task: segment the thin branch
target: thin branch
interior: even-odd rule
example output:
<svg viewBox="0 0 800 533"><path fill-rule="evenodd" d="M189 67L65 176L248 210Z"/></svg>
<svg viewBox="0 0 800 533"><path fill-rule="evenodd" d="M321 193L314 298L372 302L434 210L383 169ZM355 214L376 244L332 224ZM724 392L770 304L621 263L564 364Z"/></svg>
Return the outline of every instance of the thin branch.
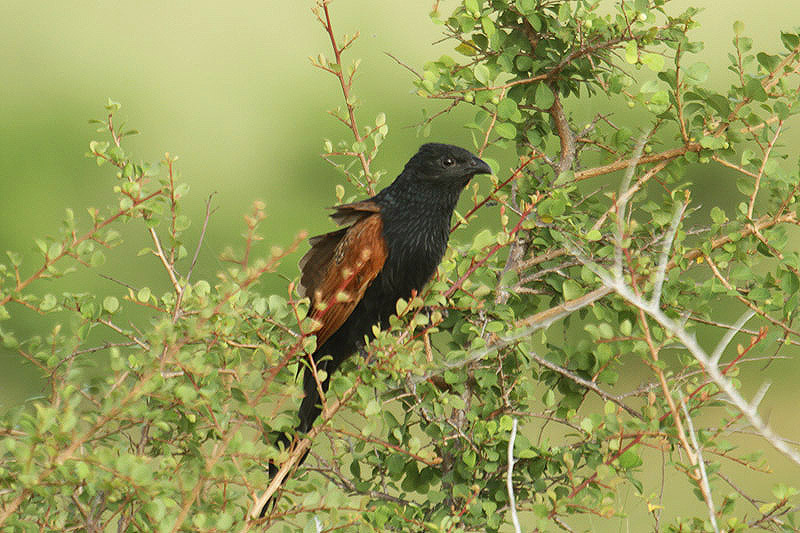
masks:
<svg viewBox="0 0 800 533"><path fill-rule="evenodd" d="M617 223L615 229L615 243L614 272L616 277L621 277L622 271L622 256L624 233L624 222L626 218L627 206L628 201L632 195L626 194L630 188L630 184L637 167L640 163L643 150L646 143L653 130L641 136L635 148L633 158L629 160L629 164L626 171L620 186L618 197L614 204L617 217Z"/></svg>
<svg viewBox="0 0 800 533"><path fill-rule="evenodd" d="M748 207L748 218L752 219L754 207L757 195L759 191L760 183L762 177L771 152L781 132L783 122L779 120L775 133L769 142L764 153L762 161L757 175L755 179L754 191L751 195Z"/></svg>
<svg viewBox="0 0 800 533"><path fill-rule="evenodd" d="M173 266L169 262L165 254L161 245L160 240L153 227L148 229L151 236L156 247L156 251L153 252L161 261L169 276L176 293L180 293L181 289L180 283L177 278Z"/></svg>
<svg viewBox="0 0 800 533"><path fill-rule="evenodd" d="M523 328L516 333L499 339L483 348L474 351L467 355L464 359L456 361L446 361L438 368L422 376L417 376L412 379L413 384L418 384L444 372L449 369L461 368L481 359L498 350L515 343L541 329L545 329L557 321L589 305L613 292L613 290L605 287L601 287L583 296L566 302L530 316L516 323L515 327Z"/></svg>
<svg viewBox="0 0 800 533"><path fill-rule="evenodd" d="M415 75L418 79L422 80L423 76L417 72L414 68L405 63L396 57L396 56L389 52L385 51L384 54L385 54L392 59L397 63Z"/></svg>
<svg viewBox="0 0 800 533"><path fill-rule="evenodd" d="M710 356L710 360L712 364L717 365L724 351L737 333L741 332L745 324L756 314L754 310L750 310L745 312L733 326L730 326L723 337L719 342Z"/></svg>
<svg viewBox="0 0 800 533"><path fill-rule="evenodd" d="M661 299L663 283L666 277L667 265L669 261L669 256L678 227L682 219L689 202L689 191L685 190L685 201L676 208L670 228L664 239L664 246L659 258L659 263L651 298L651 303L657 306Z"/></svg>
<svg viewBox="0 0 800 533"><path fill-rule="evenodd" d="M193 258L186 276L186 284L188 284L190 280L198 258L205 236L210 217L216 210L211 211L211 203L213 198L216 193L212 193L208 198L206 202L206 207L204 221Z"/></svg>
<svg viewBox="0 0 800 533"><path fill-rule="evenodd" d="M513 478L512 478L514 462L514 447L518 426L518 420L515 416L512 423L512 428L508 444L507 455L507 469L506 482L509 499L509 504L511 511L511 515L515 533L521 533L521 529L516 509L516 503L513 485Z"/></svg>
<svg viewBox="0 0 800 533"><path fill-rule="evenodd" d="M627 405L618 397L610 394L600 388L592 381L587 380L552 362L545 359L532 351L527 351L528 355L540 365L560 374L574 382L594 392L603 399L614 403L631 415L641 420L644 420L643 415Z"/></svg>
<svg viewBox="0 0 800 533"><path fill-rule="evenodd" d="M638 165L642 165L655 162L668 161L675 159L684 155L688 152L700 152L701 146L697 143L690 143L681 147L654 154L640 156L637 161ZM575 175L575 181L580 181L622 170L631 166L632 160L624 160L620 159L612 163L578 172Z"/></svg>
<svg viewBox="0 0 800 533"><path fill-rule="evenodd" d="M697 463L700 475L700 481L701 489L708 511L710 521L715 533L719 533L719 529L716 519L716 513L704 461L702 454L702 450L696 438L696 434L690 414L683 397L681 397L681 405L688 428L688 432L694 449L694 453L697 458Z"/></svg>
<svg viewBox="0 0 800 533"><path fill-rule="evenodd" d="M560 146L561 150L558 164L555 169L557 177L558 176L572 167L576 154L576 146L575 135L567 119L564 111L557 91L553 91L555 97L554 102L549 111L556 127L557 134L560 140Z"/></svg>
<svg viewBox="0 0 800 533"><path fill-rule="evenodd" d="M307 433L305 437L299 440L292 450L287 459L272 479L264 493L254 498L254 502L250 512L250 519L257 519L261 514L262 510L267 504L286 478L291 470L296 466L309 448L314 438L323 430L324 426L355 393L362 380L357 377L354 384L346 391L336 401L325 406L320 415L321 423L317 424Z"/></svg>

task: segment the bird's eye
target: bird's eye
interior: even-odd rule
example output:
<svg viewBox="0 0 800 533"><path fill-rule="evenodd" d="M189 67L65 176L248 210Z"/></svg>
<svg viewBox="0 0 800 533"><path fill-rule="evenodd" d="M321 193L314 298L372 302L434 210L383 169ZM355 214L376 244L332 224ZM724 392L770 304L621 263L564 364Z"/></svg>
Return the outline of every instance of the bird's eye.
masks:
<svg viewBox="0 0 800 533"><path fill-rule="evenodd" d="M445 167L450 167L454 165L455 164L455 160L453 158L449 157L444 157L442 160L442 165Z"/></svg>

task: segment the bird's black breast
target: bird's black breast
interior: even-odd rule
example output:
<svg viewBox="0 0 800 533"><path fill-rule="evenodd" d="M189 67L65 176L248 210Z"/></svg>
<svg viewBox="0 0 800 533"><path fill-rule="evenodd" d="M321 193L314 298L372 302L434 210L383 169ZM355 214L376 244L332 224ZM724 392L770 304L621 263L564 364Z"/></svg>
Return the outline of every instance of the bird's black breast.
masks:
<svg viewBox="0 0 800 533"><path fill-rule="evenodd" d="M402 213L391 214L384 217L383 235L387 244L388 252L379 280L383 291L388 293L395 301L399 298L408 298L413 291L420 291L434 274L446 250L449 234L450 212L438 213L429 209L415 209Z"/></svg>

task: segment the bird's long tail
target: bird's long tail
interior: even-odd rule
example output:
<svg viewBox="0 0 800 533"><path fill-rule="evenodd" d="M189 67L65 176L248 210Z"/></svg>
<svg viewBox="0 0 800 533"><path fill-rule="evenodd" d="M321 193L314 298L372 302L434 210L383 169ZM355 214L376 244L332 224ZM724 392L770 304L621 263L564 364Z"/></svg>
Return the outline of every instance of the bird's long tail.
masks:
<svg viewBox="0 0 800 533"><path fill-rule="evenodd" d="M301 436L309 431L321 412L320 402L321 402L317 383L313 375L309 368L305 368L303 379L304 397L298 411L299 422L294 433ZM279 435L275 444L279 446L281 443L286 450L291 446L293 438L292 434L284 432ZM276 476L280 466L271 461L269 464L269 474L271 479ZM262 516L266 515L266 510L270 508L274 503L275 497L262 509ZM326 379L321 385L323 392L327 392L329 382ZM307 450L296 464L300 466L305 460L308 454Z"/></svg>

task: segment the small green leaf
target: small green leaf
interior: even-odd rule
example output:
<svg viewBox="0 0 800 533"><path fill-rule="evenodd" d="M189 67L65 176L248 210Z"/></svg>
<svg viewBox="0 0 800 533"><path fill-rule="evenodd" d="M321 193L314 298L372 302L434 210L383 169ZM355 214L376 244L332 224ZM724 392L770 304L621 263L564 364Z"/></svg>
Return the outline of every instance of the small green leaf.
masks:
<svg viewBox="0 0 800 533"><path fill-rule="evenodd" d="M563 284L562 291L563 289L563 295L565 300L573 300L580 297L584 294L584 290L578 283L571 279L567 279Z"/></svg>
<svg viewBox="0 0 800 533"><path fill-rule="evenodd" d="M586 239L589 241L597 241L601 239L602 238L602 234L599 230L595 229L591 229L586 235Z"/></svg>
<svg viewBox="0 0 800 533"><path fill-rule="evenodd" d="M718 206L714 206L711 210L710 214L711 218L714 223L719 225L723 224L726 220L726 216L724 211L720 208Z"/></svg>
<svg viewBox="0 0 800 533"><path fill-rule="evenodd" d="M488 86L490 73L488 67L482 63L475 66L474 71L474 75L477 81L484 85Z"/></svg>
<svg viewBox="0 0 800 533"><path fill-rule="evenodd" d="M543 399L543 404L548 408L552 408L555 404L555 394L552 389L548 389L545 393Z"/></svg>
<svg viewBox="0 0 800 533"><path fill-rule="evenodd" d="M766 92L763 87L761 81L755 78L750 78L746 83L744 89L744 95L749 98L753 100L761 102L766 101L767 97Z"/></svg>
<svg viewBox="0 0 800 533"><path fill-rule="evenodd" d="M700 144L702 147L714 150L721 149L724 147L725 142L724 138L720 137L712 136L705 136L700 140Z"/></svg>
<svg viewBox="0 0 800 533"><path fill-rule="evenodd" d="M488 229L484 229L479 232L474 238L471 248L473 250L480 250L486 247L495 243L496 239L495 235Z"/></svg>
<svg viewBox="0 0 800 533"><path fill-rule="evenodd" d="M117 298L113 296L106 296L103 301L103 306L105 310L112 314L119 309L119 302Z"/></svg>
<svg viewBox="0 0 800 533"><path fill-rule="evenodd" d="M381 412L381 406L377 399L371 399L368 403L364 412L365 416L369 417L377 415Z"/></svg>
<svg viewBox="0 0 800 533"><path fill-rule="evenodd" d="M643 463L642 459L639 457L635 451L635 448L631 448L622 454L619 458L619 463L621 468L625 469L629 469L637 467L642 465Z"/></svg>
<svg viewBox="0 0 800 533"><path fill-rule="evenodd" d="M45 312L54 309L57 303L56 297L51 294L47 294L43 297L39 307L40 310Z"/></svg>
<svg viewBox="0 0 800 533"><path fill-rule="evenodd" d="M544 109L548 109L552 106L555 101L555 96L552 90L544 83L539 83L536 88L534 100L537 107Z"/></svg>
<svg viewBox="0 0 800 533"><path fill-rule="evenodd" d="M480 14L480 9L479 5L478 0L464 0L464 5L467 12L472 15L476 17Z"/></svg>
<svg viewBox="0 0 800 533"><path fill-rule="evenodd" d="M107 98L107 102L105 105L105 109L111 112L113 112L117 111L121 108L121 104L115 101L114 101L109 97Z"/></svg>
<svg viewBox="0 0 800 533"><path fill-rule="evenodd" d="M532 13L535 9L535 0L516 0L515 5L520 14L525 15Z"/></svg>
<svg viewBox="0 0 800 533"><path fill-rule="evenodd" d="M708 65L702 62L698 62L687 68L685 72L686 79L689 83L696 84L704 83L708 78L710 71L710 69Z"/></svg>
<svg viewBox="0 0 800 533"><path fill-rule="evenodd" d="M641 58L642 63L646 66L651 70L655 72L660 72L664 69L665 61L664 56L659 54L649 53L644 53Z"/></svg>
<svg viewBox="0 0 800 533"><path fill-rule="evenodd" d="M631 40L626 43L625 50L625 59L627 63L633 64L637 63L638 59L638 46L636 40Z"/></svg>
<svg viewBox="0 0 800 533"><path fill-rule="evenodd" d="M513 124L505 122L495 124L494 131L501 137L508 139L515 139L517 132L516 128Z"/></svg>
<svg viewBox="0 0 800 533"><path fill-rule="evenodd" d="M781 40L784 47L791 51L795 50L800 44L800 38L797 34L793 34L781 32Z"/></svg>
<svg viewBox="0 0 800 533"><path fill-rule="evenodd" d="M515 101L509 98L505 98L501 100L497 107L498 117L504 120L511 118L518 111L517 104Z"/></svg>

